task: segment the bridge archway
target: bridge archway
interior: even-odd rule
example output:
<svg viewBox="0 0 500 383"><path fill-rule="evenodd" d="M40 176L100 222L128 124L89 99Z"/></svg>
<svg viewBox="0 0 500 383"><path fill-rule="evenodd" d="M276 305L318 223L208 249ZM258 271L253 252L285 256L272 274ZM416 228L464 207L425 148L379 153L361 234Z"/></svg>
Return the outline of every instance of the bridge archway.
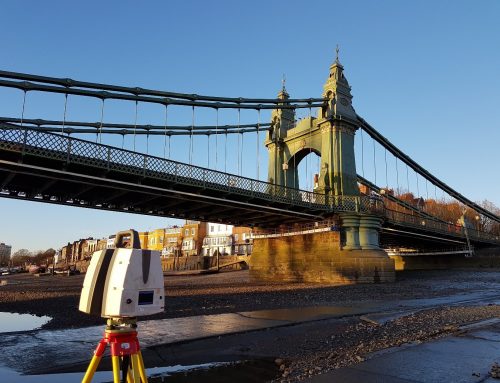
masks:
<svg viewBox="0 0 500 383"><path fill-rule="evenodd" d="M284 172L286 178L285 183L287 186L299 189L306 189L305 185L312 184L314 174L319 174L319 167L314 160L319 157L321 160L321 152L319 149L310 147L300 147L296 149L292 147L292 150L286 164ZM305 171L300 172L299 169L304 170L305 166ZM310 176L310 179L305 178Z"/></svg>

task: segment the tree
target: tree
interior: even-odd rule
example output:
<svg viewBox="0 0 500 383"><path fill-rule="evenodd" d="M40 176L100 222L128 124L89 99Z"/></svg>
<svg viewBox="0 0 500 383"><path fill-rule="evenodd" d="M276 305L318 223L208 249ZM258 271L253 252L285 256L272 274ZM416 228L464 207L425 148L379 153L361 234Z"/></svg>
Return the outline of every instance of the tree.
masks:
<svg viewBox="0 0 500 383"><path fill-rule="evenodd" d="M14 266L21 266L25 264L25 263L29 263L32 259L33 255L29 250L25 249L21 249L14 252L14 253L11 258L12 264Z"/></svg>
<svg viewBox="0 0 500 383"><path fill-rule="evenodd" d="M490 233L497 236L500 236L500 223L497 222L487 217L481 215L477 215L477 223L482 230ZM487 200L483 200L479 205L498 216L500 216L500 209L493 203Z"/></svg>

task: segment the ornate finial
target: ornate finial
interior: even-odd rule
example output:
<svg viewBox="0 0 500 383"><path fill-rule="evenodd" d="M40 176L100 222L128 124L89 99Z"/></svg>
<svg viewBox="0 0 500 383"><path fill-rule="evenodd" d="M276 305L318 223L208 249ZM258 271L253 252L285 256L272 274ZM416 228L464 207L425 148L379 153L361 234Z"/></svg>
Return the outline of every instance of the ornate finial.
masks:
<svg viewBox="0 0 500 383"><path fill-rule="evenodd" d="M338 43L336 46L336 58L335 62L338 63L339 63L339 53L340 49Z"/></svg>
<svg viewBox="0 0 500 383"><path fill-rule="evenodd" d="M286 78L284 73L283 72L282 81L282 91L285 92L286 92L285 83L286 85Z"/></svg>

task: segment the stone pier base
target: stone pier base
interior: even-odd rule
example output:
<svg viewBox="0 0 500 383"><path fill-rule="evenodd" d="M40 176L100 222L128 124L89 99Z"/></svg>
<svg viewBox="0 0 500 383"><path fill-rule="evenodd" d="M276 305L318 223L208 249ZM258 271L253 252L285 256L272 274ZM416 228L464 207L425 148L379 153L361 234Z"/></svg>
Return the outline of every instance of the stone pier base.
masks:
<svg viewBox="0 0 500 383"><path fill-rule="evenodd" d="M311 282L319 282L337 284L368 283L393 282L395 278L394 261L388 257L384 251L378 249L356 250L341 250L339 232L325 232L274 238L256 238L254 242L253 253L250 260L250 276L256 280Z"/></svg>

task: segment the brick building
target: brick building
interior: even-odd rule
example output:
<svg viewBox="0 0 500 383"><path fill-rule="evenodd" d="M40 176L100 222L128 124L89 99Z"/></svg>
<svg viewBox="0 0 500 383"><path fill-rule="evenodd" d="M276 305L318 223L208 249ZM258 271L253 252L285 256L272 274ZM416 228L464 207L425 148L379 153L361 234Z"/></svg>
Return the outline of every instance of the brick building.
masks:
<svg viewBox="0 0 500 383"><path fill-rule="evenodd" d="M181 234L182 238L181 253L182 256L201 255L202 251L203 241L207 233L207 224L196 221L186 221L186 224L182 226Z"/></svg>

